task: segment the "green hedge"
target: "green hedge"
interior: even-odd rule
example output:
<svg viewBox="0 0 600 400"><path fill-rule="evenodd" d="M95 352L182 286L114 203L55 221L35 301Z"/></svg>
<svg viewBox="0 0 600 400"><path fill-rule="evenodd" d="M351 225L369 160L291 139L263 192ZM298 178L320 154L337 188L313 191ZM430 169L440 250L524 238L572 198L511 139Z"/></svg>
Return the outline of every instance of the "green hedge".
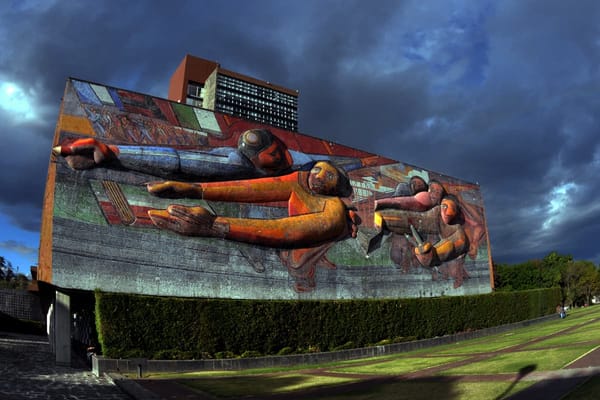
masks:
<svg viewBox="0 0 600 400"><path fill-rule="evenodd" d="M0 311L0 331L9 332L28 334L37 335L46 335L45 327L40 321L24 320L18 319L11 316Z"/></svg>
<svg viewBox="0 0 600 400"><path fill-rule="evenodd" d="M553 313L561 298L559 288L514 292L498 292L485 295L411 299L318 301L285 301L170 298L96 292L96 314L99 338L104 356L114 358L143 357L161 359L178 359L265 355L269 354L323 351L426 338L495 326L534 318Z"/></svg>

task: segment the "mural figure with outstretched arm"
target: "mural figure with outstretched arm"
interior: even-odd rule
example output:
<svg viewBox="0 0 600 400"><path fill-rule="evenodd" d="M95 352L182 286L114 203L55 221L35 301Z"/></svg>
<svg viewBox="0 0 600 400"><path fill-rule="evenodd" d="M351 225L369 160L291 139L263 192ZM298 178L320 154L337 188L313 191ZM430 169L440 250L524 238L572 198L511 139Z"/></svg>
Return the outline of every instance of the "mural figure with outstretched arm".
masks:
<svg viewBox="0 0 600 400"><path fill-rule="evenodd" d="M97 166L138 171L165 178L217 180L252 178L285 174L292 171L294 162L293 157L285 144L267 129L253 129L244 132L240 135L237 148L224 147L211 149L206 151L149 146L115 145L106 144L94 138L85 138L66 141L53 149L54 153L65 158L69 166L77 170L93 168Z"/></svg>
<svg viewBox="0 0 600 400"><path fill-rule="evenodd" d="M147 213L157 227L188 236L212 237L248 243L278 249L281 260L295 280L294 289L300 293L315 289L315 267L336 268L327 258L326 253L337 241L356 236L359 217L340 199L352 195L352 187L345 172L326 161L313 162L296 171L292 170L292 158L283 142L266 130L249 130L240 135L238 150L239 160L247 160L234 165L244 167L246 176L253 174L262 177L243 179L201 182L167 181L154 182L147 185L148 192L155 196L169 198L190 198L211 201L250 203L287 202L288 217L267 219L243 218L215 215L205 207L172 204L166 210L151 210ZM72 168L85 169L104 164L116 163L116 167L145 171L150 167L157 176L183 175L213 178L222 160L213 154L198 156L198 152L184 152L171 149L150 150L144 147L107 145L93 138L78 140L60 145L53 151L65 157ZM232 179L241 170L227 170L227 176ZM223 161L223 166L232 165ZM193 166L190 160L197 161Z"/></svg>
<svg viewBox="0 0 600 400"><path fill-rule="evenodd" d="M321 161L315 163L309 171L297 171L282 176L234 181L195 183L168 181L148 184L148 191L155 196L174 198L195 198L204 200L255 203L286 201L288 206L288 217L272 219L240 218L214 215L203 206L189 207L173 204L165 210L150 210L149 215L156 226L189 236L214 237L271 247L280 249L280 257L296 281L294 289L299 292L309 291L315 288L315 267L336 268L326 257L326 252L337 241L356 236L360 221L356 213L347 207L340 197L351 196L352 188L345 174L328 162Z"/></svg>

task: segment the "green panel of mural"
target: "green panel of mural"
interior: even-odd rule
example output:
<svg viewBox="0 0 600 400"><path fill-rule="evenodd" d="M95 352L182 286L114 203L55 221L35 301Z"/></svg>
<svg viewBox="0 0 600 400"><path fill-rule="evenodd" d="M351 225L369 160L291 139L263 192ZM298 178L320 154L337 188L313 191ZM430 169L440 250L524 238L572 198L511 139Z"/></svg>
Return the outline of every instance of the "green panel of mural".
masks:
<svg viewBox="0 0 600 400"><path fill-rule="evenodd" d="M71 79L67 83L52 153L53 184L49 186L54 200L52 215L52 284L63 287L159 295L229 298L318 299L413 297L486 293L490 291L490 258L483 204L479 186L331 142L123 90Z"/></svg>

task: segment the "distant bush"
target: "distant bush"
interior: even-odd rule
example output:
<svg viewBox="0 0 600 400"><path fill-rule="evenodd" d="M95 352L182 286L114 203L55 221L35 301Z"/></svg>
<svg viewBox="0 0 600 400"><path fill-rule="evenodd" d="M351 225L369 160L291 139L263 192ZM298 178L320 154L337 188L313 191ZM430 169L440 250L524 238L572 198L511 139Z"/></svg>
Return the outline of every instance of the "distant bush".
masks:
<svg viewBox="0 0 600 400"><path fill-rule="evenodd" d="M290 347L288 346L283 348L277 352L277 355L282 355L280 356L292 354L294 353L294 350Z"/></svg>
<svg viewBox="0 0 600 400"><path fill-rule="evenodd" d="M215 353L215 358L218 359L224 359L235 358L235 354L231 352L227 351L221 351L223 352L219 352Z"/></svg>
<svg viewBox="0 0 600 400"><path fill-rule="evenodd" d="M263 355L260 352L256 351L244 351L241 355L240 357L243 358L248 358L259 357Z"/></svg>
<svg viewBox="0 0 600 400"><path fill-rule="evenodd" d="M339 346L337 346L331 349L333 351L337 351L350 349L358 347L351 341L349 341Z"/></svg>

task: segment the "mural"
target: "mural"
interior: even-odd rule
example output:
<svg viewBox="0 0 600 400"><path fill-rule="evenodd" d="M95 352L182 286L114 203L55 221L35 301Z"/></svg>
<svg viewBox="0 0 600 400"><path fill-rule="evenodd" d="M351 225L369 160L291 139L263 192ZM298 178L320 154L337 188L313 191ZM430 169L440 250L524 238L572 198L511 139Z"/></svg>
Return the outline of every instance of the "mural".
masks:
<svg viewBox="0 0 600 400"><path fill-rule="evenodd" d="M40 279L62 287L166 295L238 298L313 298L318 299L434 296L485 293L490 291L490 253L479 186L324 140L148 96L77 80L68 80L55 135L45 200L40 256Z"/></svg>

